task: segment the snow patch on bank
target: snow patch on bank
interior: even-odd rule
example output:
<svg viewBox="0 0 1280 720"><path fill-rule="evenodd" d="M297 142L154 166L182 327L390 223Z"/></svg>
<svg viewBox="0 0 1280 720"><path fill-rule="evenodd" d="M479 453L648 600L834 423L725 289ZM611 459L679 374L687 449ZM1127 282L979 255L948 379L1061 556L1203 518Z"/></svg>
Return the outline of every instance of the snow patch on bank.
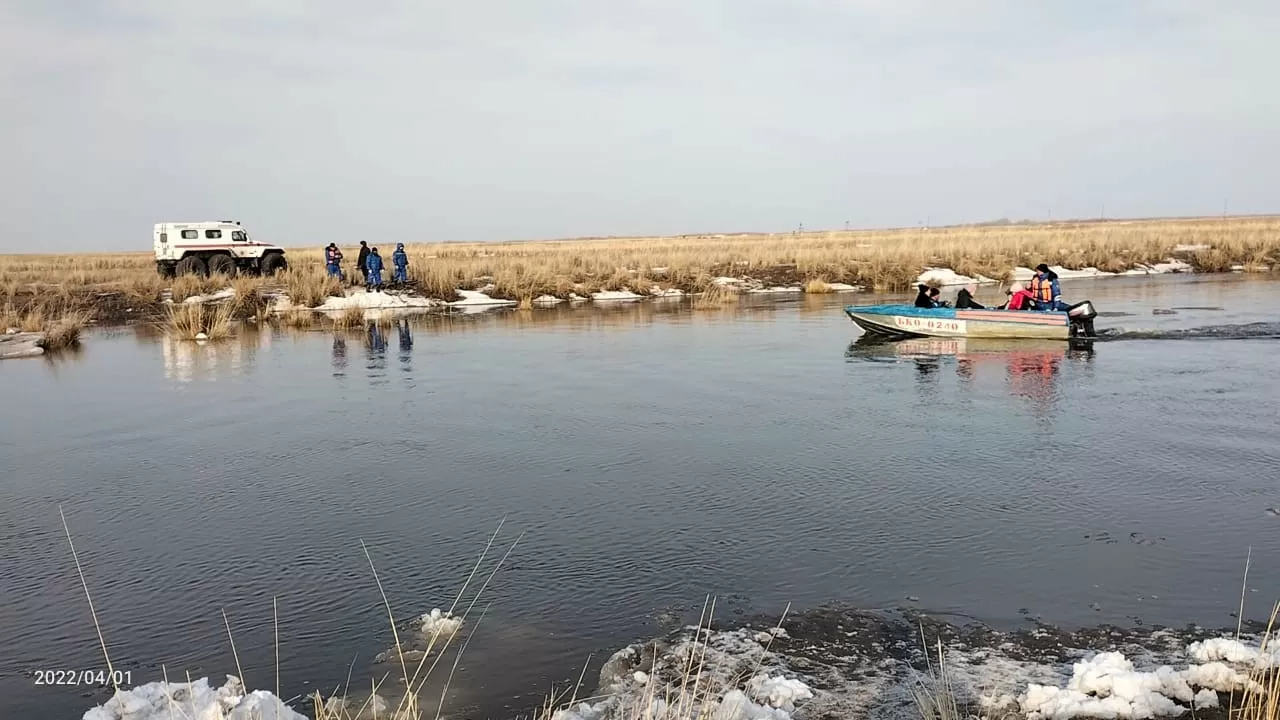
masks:
<svg viewBox="0 0 1280 720"><path fill-rule="evenodd" d="M1065 688L1034 684L1018 700L1029 720L1068 720L1079 717L1096 718L1135 718L1174 717L1185 713L1193 706L1202 709L1218 707L1217 693L1243 689L1250 684L1249 677L1220 662L1190 666L1180 672L1165 664L1152 671L1137 671L1130 660L1118 652L1104 652L1074 665L1072 677Z"/></svg>
<svg viewBox="0 0 1280 720"><path fill-rule="evenodd" d="M959 274L948 268L928 268L916 278L916 285L922 284L936 286L960 286L974 284L984 285L997 284L996 280L979 275L975 277L971 277Z"/></svg>
<svg viewBox="0 0 1280 720"><path fill-rule="evenodd" d="M746 290L746 294L778 294L803 293L804 289L799 286L774 286L772 287L764 287L754 288Z"/></svg>
<svg viewBox="0 0 1280 720"><path fill-rule="evenodd" d="M350 308L358 308L366 310L381 309L425 309L442 307L445 303L439 300L416 296L367 291L360 288L343 297L329 297L325 302L313 309L325 312L343 311Z"/></svg>
<svg viewBox="0 0 1280 720"><path fill-rule="evenodd" d="M1050 269L1057 274L1060 280L1112 277L1158 275L1176 273L1189 273L1194 271L1193 265L1177 259L1170 259L1164 262L1147 265L1141 264L1119 273L1107 272L1091 267L1075 270L1051 265ZM1024 283L1029 281L1035 273L1032 268L1018 267L1014 269L1013 276L1016 283Z"/></svg>
<svg viewBox="0 0 1280 720"><path fill-rule="evenodd" d="M550 306L566 302L566 300L550 295L542 295L530 301L535 305L546 306Z"/></svg>
<svg viewBox="0 0 1280 720"><path fill-rule="evenodd" d="M606 291L591 293L591 300L598 302L639 301L644 297L629 290Z"/></svg>
<svg viewBox="0 0 1280 720"><path fill-rule="evenodd" d="M842 283L828 283L828 287L831 292L841 293L846 292L859 292L861 288L853 285Z"/></svg>
<svg viewBox="0 0 1280 720"><path fill-rule="evenodd" d="M788 720L817 694L802 676L778 666L759 639L771 635L744 629L722 632L689 627L674 644L657 643L628 647L614 654L602 668L597 702L581 702L555 711L550 720L623 720L639 717L703 717L712 720Z"/></svg>
<svg viewBox="0 0 1280 720"><path fill-rule="evenodd" d="M305 716L295 711L272 693L265 691L255 691L246 694L240 679L229 675L224 685L216 689L211 687L206 677L187 683L169 683L157 681L118 692L106 702L84 713L81 720L171 720L175 718L189 718L199 720L308 720Z"/></svg>
<svg viewBox="0 0 1280 720"><path fill-rule="evenodd" d="M483 292L463 290L456 290L457 294L461 296L462 299L445 304L450 307L489 306L513 306L519 303L515 301L493 298Z"/></svg>
<svg viewBox="0 0 1280 720"><path fill-rule="evenodd" d="M185 304L199 304L224 301L234 299L236 294L233 288L229 287L213 293L205 295L195 295L189 296L182 301Z"/></svg>
<svg viewBox="0 0 1280 720"><path fill-rule="evenodd" d="M655 298L678 298L682 297L686 294L678 288L672 288L664 289L657 285L655 285L650 288L649 294Z"/></svg>

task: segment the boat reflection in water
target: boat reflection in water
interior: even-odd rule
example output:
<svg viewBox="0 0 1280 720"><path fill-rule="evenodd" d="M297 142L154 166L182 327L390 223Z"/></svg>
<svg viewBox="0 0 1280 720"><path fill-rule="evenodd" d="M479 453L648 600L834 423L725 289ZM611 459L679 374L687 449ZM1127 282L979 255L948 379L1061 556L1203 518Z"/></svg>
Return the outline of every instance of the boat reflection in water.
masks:
<svg viewBox="0 0 1280 720"><path fill-rule="evenodd" d="M953 364L962 385L968 386L986 372L983 368L1003 368L1009 394L1029 400L1037 414L1049 414L1059 394L1058 379L1063 364L1069 362L1090 362L1094 355L1093 343L1087 341L1071 342L1051 340L954 338L916 338L890 340L863 335L849 346L846 352L847 359L887 362L910 362L915 364L921 382L931 386L937 382L944 367Z"/></svg>

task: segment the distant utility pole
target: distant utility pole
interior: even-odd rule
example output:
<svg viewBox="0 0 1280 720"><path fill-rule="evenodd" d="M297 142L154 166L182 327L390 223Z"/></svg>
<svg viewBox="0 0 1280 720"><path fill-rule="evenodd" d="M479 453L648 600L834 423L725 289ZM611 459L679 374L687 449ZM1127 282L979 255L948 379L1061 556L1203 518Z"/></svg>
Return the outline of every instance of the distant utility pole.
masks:
<svg viewBox="0 0 1280 720"><path fill-rule="evenodd" d="M1228 202L1225 198L1223 204L1223 210L1222 212L1224 220L1227 216L1228 209Z"/></svg>
<svg viewBox="0 0 1280 720"><path fill-rule="evenodd" d="M846 220L844 226L845 224L845 228L844 228L846 232L849 231L850 227L850 221Z"/></svg>
<svg viewBox="0 0 1280 720"><path fill-rule="evenodd" d="M1105 203L1103 203L1101 209L1101 219L1104 220L1106 219Z"/></svg>

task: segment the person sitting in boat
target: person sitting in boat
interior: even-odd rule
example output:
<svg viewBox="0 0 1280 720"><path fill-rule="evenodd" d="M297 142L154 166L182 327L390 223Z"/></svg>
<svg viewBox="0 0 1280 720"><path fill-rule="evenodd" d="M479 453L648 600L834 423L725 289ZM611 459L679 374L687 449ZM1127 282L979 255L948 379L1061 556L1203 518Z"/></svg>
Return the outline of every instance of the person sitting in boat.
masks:
<svg viewBox="0 0 1280 720"><path fill-rule="evenodd" d="M1033 301L1033 297L1031 293L1026 287L1019 283L1015 283L1006 291L1009 296L1008 301L1003 305L1001 309L1015 310L1027 310L1031 309Z"/></svg>
<svg viewBox="0 0 1280 720"><path fill-rule="evenodd" d="M1068 308L1061 298L1058 276L1046 264L1042 263L1035 267L1036 272L1031 281L1029 290L1036 310L1049 311L1064 311Z"/></svg>
<svg viewBox="0 0 1280 720"><path fill-rule="evenodd" d="M924 284L918 284L918 293L915 299L914 307L930 309L938 307L936 300L938 292L937 288L931 288Z"/></svg>
<svg viewBox="0 0 1280 720"><path fill-rule="evenodd" d="M955 309L985 309L985 306L973 299L973 293L976 292L976 285L969 285L964 287L958 292L955 304Z"/></svg>

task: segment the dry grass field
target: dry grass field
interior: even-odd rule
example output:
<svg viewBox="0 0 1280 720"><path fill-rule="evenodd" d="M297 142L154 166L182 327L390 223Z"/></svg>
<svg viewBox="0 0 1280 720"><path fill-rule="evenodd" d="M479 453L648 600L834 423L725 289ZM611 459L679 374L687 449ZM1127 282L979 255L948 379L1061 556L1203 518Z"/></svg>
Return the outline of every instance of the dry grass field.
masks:
<svg viewBox="0 0 1280 720"><path fill-rule="evenodd" d="M829 283L847 283L880 290L905 290L927 267L946 267L964 275L1009 279L1013 268L1045 262L1075 269L1090 267L1114 272L1179 256L1203 272L1270 269L1280 263L1280 217L1240 217L952 227L948 228L595 239L490 243L407 244L411 289L430 297L455 300L454 289L471 289L492 282L494 296L525 302L542 294L560 296L626 288L643 295L655 286L700 293L713 287L716 276L747 277L769 284L800 284L810 292L823 292ZM165 280L157 274L150 252L134 253L0 256L0 326L28 326L53 322L69 312L94 311L99 321L120 320L141 313L156 313L167 292L175 300L228 287L233 281L225 276ZM324 275L322 248L289 249L290 270L279 278L241 278L236 282L238 298L263 285L287 292L297 302L312 305L340 291L340 283ZM347 283L360 282L354 267L356 247L344 248ZM376 243L388 265L395 242Z"/></svg>

